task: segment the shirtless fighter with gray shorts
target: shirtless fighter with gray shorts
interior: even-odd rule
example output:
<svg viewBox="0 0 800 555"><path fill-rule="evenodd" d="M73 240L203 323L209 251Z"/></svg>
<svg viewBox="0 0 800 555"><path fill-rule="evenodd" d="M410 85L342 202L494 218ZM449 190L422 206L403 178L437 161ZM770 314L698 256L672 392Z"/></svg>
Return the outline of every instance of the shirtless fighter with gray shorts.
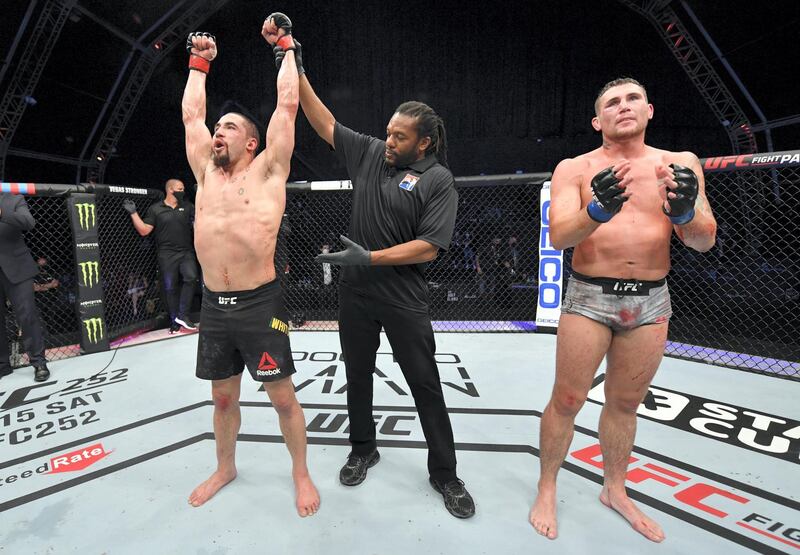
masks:
<svg viewBox="0 0 800 555"><path fill-rule="evenodd" d="M558 327L555 387L541 420L540 461L541 469L537 498L528 517L537 532L553 540L557 535L556 506L556 475L572 440L574 418L587 398L595 372L606 357L605 400L598 426L604 466L604 484L599 500L625 517L635 530L656 543L665 539L661 527L632 504L625 489L625 476L636 430L636 412L663 357L671 308L665 276L670 268L670 244L673 231L686 246L704 253L715 243L716 223L706 198L702 170L698 158L690 152L668 152L644 144L645 129L654 112L643 86L630 77L610 81L598 94L592 126L603 135L602 147L558 164L552 179L550 218L551 243L558 249L574 248L570 277Z"/></svg>

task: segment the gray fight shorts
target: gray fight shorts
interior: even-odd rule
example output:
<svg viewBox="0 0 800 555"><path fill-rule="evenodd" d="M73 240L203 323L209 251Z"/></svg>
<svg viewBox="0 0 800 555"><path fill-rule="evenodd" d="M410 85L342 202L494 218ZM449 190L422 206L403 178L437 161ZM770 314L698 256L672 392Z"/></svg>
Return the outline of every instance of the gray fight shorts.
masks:
<svg viewBox="0 0 800 555"><path fill-rule="evenodd" d="M654 281L600 277L590 277L574 272L569 277L566 293L561 308L562 314L577 314L598 322L616 331L630 330L643 325L667 323L672 314L670 298L666 278Z"/></svg>

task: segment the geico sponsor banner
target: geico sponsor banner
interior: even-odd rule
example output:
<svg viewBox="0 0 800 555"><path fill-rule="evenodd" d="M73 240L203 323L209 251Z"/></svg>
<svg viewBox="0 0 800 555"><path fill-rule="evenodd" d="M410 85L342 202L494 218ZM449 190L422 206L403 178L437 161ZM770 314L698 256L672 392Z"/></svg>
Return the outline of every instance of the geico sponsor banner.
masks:
<svg viewBox="0 0 800 555"><path fill-rule="evenodd" d="M562 297L563 259L562 251L553 248L550 238L550 223L549 219L550 197L550 181L545 181L542 186L540 197L540 221L538 291L538 297L536 317L536 328L557 328L559 322L561 301Z"/></svg>
<svg viewBox="0 0 800 555"><path fill-rule="evenodd" d="M785 151L769 153L742 154L738 155L719 156L702 159L701 163L704 173L721 172L726 171L750 169L759 169L789 167L800 165L800 151Z"/></svg>
<svg viewBox="0 0 800 555"><path fill-rule="evenodd" d="M637 412L639 416L680 430L795 463L800 465L800 422L792 419L704 398L651 385ZM589 392L589 400L601 404L605 402L602 378Z"/></svg>
<svg viewBox="0 0 800 555"><path fill-rule="evenodd" d="M67 199L73 233L77 280L78 284L76 308L81 328L81 353L89 353L108 350L109 346L103 304L103 293L97 225L97 212L95 194L74 193Z"/></svg>

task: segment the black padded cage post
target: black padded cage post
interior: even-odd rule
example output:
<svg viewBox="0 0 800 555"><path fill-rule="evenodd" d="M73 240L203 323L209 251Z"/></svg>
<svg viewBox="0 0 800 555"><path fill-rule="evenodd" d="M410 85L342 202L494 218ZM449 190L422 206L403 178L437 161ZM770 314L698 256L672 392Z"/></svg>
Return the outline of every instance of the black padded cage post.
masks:
<svg viewBox="0 0 800 555"><path fill-rule="evenodd" d="M163 193L139 187L18 183L3 183L3 192L23 194L37 225L24 235L33 258L40 262L40 274L35 279L35 297L43 327L47 360L54 361L79 354L83 330L91 339L100 339L100 329L95 321L89 321L89 328L77 318L78 294L86 270L87 285L98 278L102 291L104 312L102 331L110 342L118 341L125 336L154 328L166 318L159 286L154 243L152 237L139 237L121 204L126 197L134 200L140 213L144 214L149 206L163 198ZM99 252L98 277L94 273L95 265L78 267L75 255L76 238L72 231L68 200L72 194L94 193L95 207L75 216L79 226L81 217L96 224ZM28 365L22 334L15 318L10 306L5 324L5 338L10 344L12 367Z"/></svg>

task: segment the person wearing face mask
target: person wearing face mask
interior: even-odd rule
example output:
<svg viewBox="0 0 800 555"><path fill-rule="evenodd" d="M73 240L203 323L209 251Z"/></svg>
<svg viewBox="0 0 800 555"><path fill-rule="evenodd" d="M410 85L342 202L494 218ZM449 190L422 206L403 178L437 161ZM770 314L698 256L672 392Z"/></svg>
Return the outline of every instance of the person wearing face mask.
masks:
<svg viewBox="0 0 800 555"><path fill-rule="evenodd" d="M144 218L139 217L135 203L129 199L123 200L123 208L130 214L132 222L137 232L142 236L146 236L155 231L159 268L162 276L165 294L170 315L170 333L177 333L182 326L189 330L197 330L197 324L190 319L188 314L198 278L198 269L194 250L193 233L193 226L195 215L194 205L185 198L185 184L177 179L168 179L165 185L166 196L163 201L150 206Z"/></svg>

